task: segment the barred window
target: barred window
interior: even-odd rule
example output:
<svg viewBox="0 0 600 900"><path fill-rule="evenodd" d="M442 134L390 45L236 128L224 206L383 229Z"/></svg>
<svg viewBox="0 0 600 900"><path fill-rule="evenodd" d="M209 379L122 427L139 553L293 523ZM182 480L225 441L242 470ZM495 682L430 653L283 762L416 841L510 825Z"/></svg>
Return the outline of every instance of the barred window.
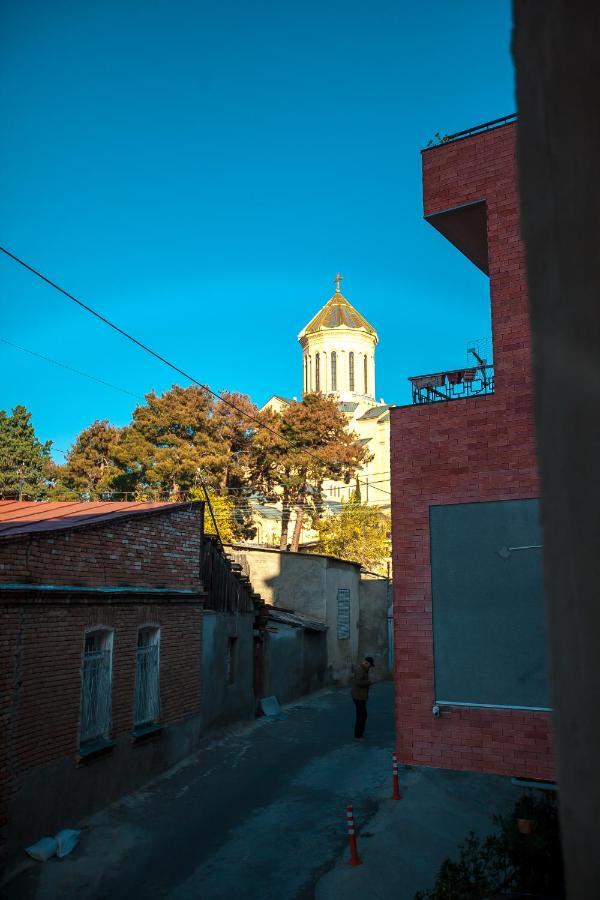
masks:
<svg viewBox="0 0 600 900"><path fill-rule="evenodd" d="M337 624L338 639L350 639L350 589L344 588L339 588L337 594L338 611Z"/></svg>
<svg viewBox="0 0 600 900"><path fill-rule="evenodd" d="M331 387L332 391L337 391L337 356L336 351L331 351Z"/></svg>
<svg viewBox="0 0 600 900"><path fill-rule="evenodd" d="M349 352L349 390L354 393L355 385L355 380L354 357L354 352Z"/></svg>
<svg viewBox="0 0 600 900"><path fill-rule="evenodd" d="M136 659L136 676L134 722L135 728L157 722L160 715L159 664L160 640L160 628L152 626L147 626L139 629Z"/></svg>
<svg viewBox="0 0 600 900"><path fill-rule="evenodd" d="M86 634L83 657L82 678L80 744L84 745L109 738L112 722L112 659L113 631L106 629L97 629Z"/></svg>
<svg viewBox="0 0 600 900"><path fill-rule="evenodd" d="M315 388L316 392L320 392L320 353L317 352L315 358Z"/></svg>

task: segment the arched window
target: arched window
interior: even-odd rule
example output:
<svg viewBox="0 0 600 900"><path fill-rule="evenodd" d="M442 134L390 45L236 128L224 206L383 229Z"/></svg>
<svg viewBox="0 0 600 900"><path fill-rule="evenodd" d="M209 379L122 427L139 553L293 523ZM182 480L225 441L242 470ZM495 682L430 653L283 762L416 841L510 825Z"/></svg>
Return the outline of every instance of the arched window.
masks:
<svg viewBox="0 0 600 900"><path fill-rule="evenodd" d="M112 659L113 631L105 628L97 628L85 634L82 673L80 745L84 746L97 741L108 740L112 725Z"/></svg>
<svg viewBox="0 0 600 900"><path fill-rule="evenodd" d="M364 374L364 394L368 396L368 363L367 356L365 353L363 362Z"/></svg>
<svg viewBox="0 0 600 900"><path fill-rule="evenodd" d="M349 352L349 390L354 393L355 385L355 379L354 356L354 352Z"/></svg>
<svg viewBox="0 0 600 900"><path fill-rule="evenodd" d="M317 352L315 358L315 389L318 393L320 390L320 353Z"/></svg>
<svg viewBox="0 0 600 900"><path fill-rule="evenodd" d="M134 717L134 726L138 728L158 722L160 711L159 666L160 630L157 626L144 626L138 630L138 641L136 659L136 675Z"/></svg>
<svg viewBox="0 0 600 900"><path fill-rule="evenodd" d="M331 351L331 391L337 391L337 355L335 351Z"/></svg>

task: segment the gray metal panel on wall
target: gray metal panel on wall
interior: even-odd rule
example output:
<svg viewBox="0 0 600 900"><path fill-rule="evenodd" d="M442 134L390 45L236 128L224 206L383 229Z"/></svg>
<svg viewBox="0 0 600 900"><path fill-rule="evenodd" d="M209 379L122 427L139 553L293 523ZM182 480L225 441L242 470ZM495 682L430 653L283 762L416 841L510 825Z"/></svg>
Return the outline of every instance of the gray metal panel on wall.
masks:
<svg viewBox="0 0 600 900"><path fill-rule="evenodd" d="M545 709L549 707L543 587L537 499L434 506L430 507L430 520L435 686L436 702Z"/></svg>

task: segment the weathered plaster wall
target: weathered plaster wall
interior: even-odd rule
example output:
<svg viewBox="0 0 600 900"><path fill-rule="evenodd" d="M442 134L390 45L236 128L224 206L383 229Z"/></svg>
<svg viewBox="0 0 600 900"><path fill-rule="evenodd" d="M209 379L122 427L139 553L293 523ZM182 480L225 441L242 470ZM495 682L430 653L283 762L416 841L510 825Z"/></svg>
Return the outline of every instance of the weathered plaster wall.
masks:
<svg viewBox="0 0 600 900"><path fill-rule="evenodd" d="M253 718L255 711L255 702L253 690L253 614L233 615L205 610L203 617L203 639L202 662L203 682L202 705L202 721L204 729L211 725L223 724L227 722ZM227 681L227 662L228 642L230 638L235 638L234 665L234 677L231 685Z"/></svg>
<svg viewBox="0 0 600 900"><path fill-rule="evenodd" d="M237 550L243 552L246 558L253 587L270 604L294 610L325 622L328 626L327 639L329 678L345 684L358 657L360 567L356 564L314 554L291 553L239 544ZM339 588L348 588L350 592L350 638L338 640L337 621L337 600Z"/></svg>
<svg viewBox="0 0 600 900"><path fill-rule="evenodd" d="M359 605L359 626L358 657L373 656L375 663L375 667L371 672L371 679L375 681L384 679L391 674L388 657L389 651L389 623L388 614L392 601L391 582L386 578L380 578L373 576L362 575L360 584Z"/></svg>

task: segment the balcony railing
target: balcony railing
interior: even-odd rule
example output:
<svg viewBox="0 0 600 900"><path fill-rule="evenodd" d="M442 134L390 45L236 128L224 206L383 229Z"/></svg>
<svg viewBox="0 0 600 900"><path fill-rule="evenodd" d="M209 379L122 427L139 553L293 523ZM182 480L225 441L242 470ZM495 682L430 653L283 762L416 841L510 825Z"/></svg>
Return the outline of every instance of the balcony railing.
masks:
<svg viewBox="0 0 600 900"><path fill-rule="evenodd" d="M482 365L427 375L416 376L409 379L412 386L412 398L413 404L431 403L441 401L446 401L494 393L494 367L490 365Z"/></svg>
<svg viewBox="0 0 600 900"><path fill-rule="evenodd" d="M462 140L473 135L480 134L517 121L517 114L513 113L506 116L492 120L452 134L444 135L437 133L433 139L429 141L425 149L426 150L448 143Z"/></svg>

